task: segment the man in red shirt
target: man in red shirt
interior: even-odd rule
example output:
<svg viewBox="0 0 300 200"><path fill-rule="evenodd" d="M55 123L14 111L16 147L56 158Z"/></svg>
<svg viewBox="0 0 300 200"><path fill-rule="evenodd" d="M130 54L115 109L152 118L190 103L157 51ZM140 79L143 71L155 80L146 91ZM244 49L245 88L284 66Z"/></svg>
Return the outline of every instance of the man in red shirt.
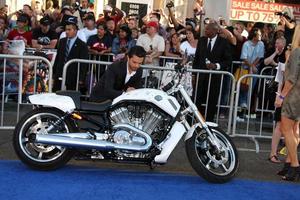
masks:
<svg viewBox="0 0 300 200"><path fill-rule="evenodd" d="M26 31L26 27L28 24L28 17L26 14L22 14L18 17L17 22L17 28L10 31L7 38L9 40L23 40L25 44L26 47L30 47L31 46L32 36L32 32L30 31Z"/></svg>

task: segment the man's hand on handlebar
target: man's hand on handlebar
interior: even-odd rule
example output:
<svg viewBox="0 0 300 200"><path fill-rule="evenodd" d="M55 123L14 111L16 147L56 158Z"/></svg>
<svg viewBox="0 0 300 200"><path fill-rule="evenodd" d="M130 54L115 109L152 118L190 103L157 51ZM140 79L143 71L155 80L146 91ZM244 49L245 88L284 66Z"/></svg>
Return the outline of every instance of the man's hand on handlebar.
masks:
<svg viewBox="0 0 300 200"><path fill-rule="evenodd" d="M126 91L127 92L134 90L136 89L133 87L128 87Z"/></svg>

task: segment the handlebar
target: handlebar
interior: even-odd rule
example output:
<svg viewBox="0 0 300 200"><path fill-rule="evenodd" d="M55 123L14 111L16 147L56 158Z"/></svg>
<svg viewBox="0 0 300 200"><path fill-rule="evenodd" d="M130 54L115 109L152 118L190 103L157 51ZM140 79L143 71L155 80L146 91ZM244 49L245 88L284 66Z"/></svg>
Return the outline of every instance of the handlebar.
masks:
<svg viewBox="0 0 300 200"><path fill-rule="evenodd" d="M173 80L170 82L161 89L165 92L166 92L171 89L174 85L175 84Z"/></svg>
<svg viewBox="0 0 300 200"><path fill-rule="evenodd" d="M181 72L182 69L184 69L184 66L180 64L176 64L174 67L174 68L176 72L177 73Z"/></svg>
<svg viewBox="0 0 300 200"><path fill-rule="evenodd" d="M176 64L174 67L175 73L176 71L176 76L175 76L176 78L175 78L170 82L161 89L165 92L167 92L168 91L175 86L176 83L175 83L174 79L176 79L178 77L179 77L179 79L176 86L177 87L180 83L184 73L186 72L186 67L184 65L180 64Z"/></svg>

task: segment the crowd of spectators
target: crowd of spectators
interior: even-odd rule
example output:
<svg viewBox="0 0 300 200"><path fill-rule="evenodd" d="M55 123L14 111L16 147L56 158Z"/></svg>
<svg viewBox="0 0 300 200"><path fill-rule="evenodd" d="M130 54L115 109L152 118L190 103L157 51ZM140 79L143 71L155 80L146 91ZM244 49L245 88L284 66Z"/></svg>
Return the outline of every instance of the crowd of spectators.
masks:
<svg viewBox="0 0 300 200"><path fill-rule="evenodd" d="M230 46L230 51L231 61L243 61L243 66L227 66L226 70L235 73L238 67L249 69L250 73L258 74L267 65L276 66L282 57L287 46L291 42L294 28L296 24L293 18L292 12L288 10L281 16L278 25L249 22L234 22L228 25L223 18L217 19L204 18L203 22L198 23L203 14L202 9L203 8L202 1L195 1L194 18L188 18L183 22L175 18L174 4L170 2L166 5L168 13L164 13L163 9L154 10L141 19L136 15L132 15L126 16L125 12L110 4L104 6L103 14L95 16L93 9L93 5L87 0L82 0L80 4L66 5L61 8L58 5L57 1L48 0L46 6L44 11L38 2L33 9L30 5L25 4L22 10L9 14L7 12L7 6L0 9L0 38L2 41L17 40L23 40L26 46L35 48L39 50L50 48L58 48L59 41L66 36L65 26L69 19L75 16L77 20L76 26L78 30L76 36L85 43L90 54L99 55L104 55L108 53L113 53L115 60L123 59L130 48L136 45L142 46L146 50L147 54L144 64L160 65L159 58L162 55L170 57L182 58L188 56L190 60L193 60L201 34L200 28L204 29L209 24L214 24L218 25L217 35L226 40ZM242 108L247 108L248 100L247 90L243 90L240 95L239 104ZM284 46L279 48L277 43L284 42ZM238 117L242 118L242 114Z"/></svg>

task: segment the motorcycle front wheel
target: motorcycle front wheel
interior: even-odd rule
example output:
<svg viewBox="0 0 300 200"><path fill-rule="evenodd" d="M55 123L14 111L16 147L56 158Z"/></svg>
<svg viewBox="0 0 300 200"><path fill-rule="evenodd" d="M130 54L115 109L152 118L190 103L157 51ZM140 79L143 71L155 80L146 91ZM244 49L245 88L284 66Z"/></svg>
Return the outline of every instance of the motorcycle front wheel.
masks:
<svg viewBox="0 0 300 200"><path fill-rule="evenodd" d="M47 132L46 129L50 126L54 124L57 120L63 116L63 112L53 108L45 108L41 107L33 110L26 114L18 123L14 131L13 140L13 144L15 152L22 162L32 168L40 170L53 170L58 168L62 166L68 162L73 156L73 152L69 149L59 146L49 145L30 142L29 135L33 133L38 134L64 133L75 132L75 127L70 120L64 120L59 124L54 127L51 131Z"/></svg>
<svg viewBox="0 0 300 200"><path fill-rule="evenodd" d="M215 127L209 127L211 131L216 137L218 142L221 147L221 151L219 153L210 142L207 135L205 130L198 128L195 132L192 137L188 139L185 143L186 150L187 156L190 162L193 169L203 178L209 182L216 183L224 183L230 181L235 175L238 169L239 165L238 154L235 146L231 139L224 131L219 128Z"/></svg>

